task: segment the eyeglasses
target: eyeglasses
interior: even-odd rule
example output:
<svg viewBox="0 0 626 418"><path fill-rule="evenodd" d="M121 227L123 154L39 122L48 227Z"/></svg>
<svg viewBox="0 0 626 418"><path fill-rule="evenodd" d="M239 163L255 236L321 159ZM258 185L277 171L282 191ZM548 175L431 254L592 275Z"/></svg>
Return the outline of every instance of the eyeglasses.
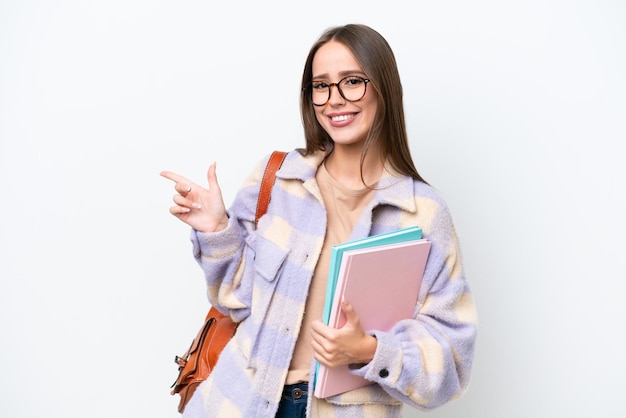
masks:
<svg viewBox="0 0 626 418"><path fill-rule="evenodd" d="M357 76L348 76L335 83L328 83L321 81L314 81L309 85L311 103L316 106L323 106L330 100L332 87L336 86L339 93L344 99L350 102L355 102L361 100L364 96L366 92L366 88L370 80Z"/></svg>

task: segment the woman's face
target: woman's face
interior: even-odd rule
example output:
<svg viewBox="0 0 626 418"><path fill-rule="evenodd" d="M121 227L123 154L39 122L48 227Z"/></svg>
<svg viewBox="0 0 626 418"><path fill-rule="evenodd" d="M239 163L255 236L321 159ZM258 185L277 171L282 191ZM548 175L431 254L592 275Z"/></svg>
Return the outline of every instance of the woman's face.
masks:
<svg viewBox="0 0 626 418"><path fill-rule="evenodd" d="M332 85L330 91L330 97L327 103L321 106L314 106L316 117L320 124L333 140L336 146L362 146L373 123L377 107L377 99L371 85L367 85L365 94L360 100L351 102L342 97L339 92L336 85ZM313 84L321 82L327 84L337 83L347 76L355 76L367 78L350 49L340 42L330 41L319 48L315 55L312 64Z"/></svg>

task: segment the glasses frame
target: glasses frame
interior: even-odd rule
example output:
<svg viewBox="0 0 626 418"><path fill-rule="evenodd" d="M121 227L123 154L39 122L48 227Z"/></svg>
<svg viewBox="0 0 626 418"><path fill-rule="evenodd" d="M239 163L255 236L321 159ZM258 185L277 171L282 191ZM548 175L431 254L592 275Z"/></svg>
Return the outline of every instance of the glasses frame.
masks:
<svg viewBox="0 0 626 418"><path fill-rule="evenodd" d="M324 103L320 104L313 102L313 81L303 90L309 90L309 99L314 106L320 107L326 105L330 99L332 95L332 87L335 86L341 97L345 100L349 102L356 102L361 100L365 95L367 91L367 86L371 81L371 80L360 76L352 75L341 78L337 83L332 83L328 84L328 97ZM360 98L353 100L346 98L340 86L343 81L351 78L361 79L364 83L364 90L362 95Z"/></svg>

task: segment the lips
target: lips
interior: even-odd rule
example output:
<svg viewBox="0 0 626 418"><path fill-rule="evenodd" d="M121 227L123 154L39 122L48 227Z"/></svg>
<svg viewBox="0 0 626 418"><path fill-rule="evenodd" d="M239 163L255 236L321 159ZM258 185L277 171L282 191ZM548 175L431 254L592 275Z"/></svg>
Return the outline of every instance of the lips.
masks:
<svg viewBox="0 0 626 418"><path fill-rule="evenodd" d="M330 121L331 126L336 127L342 127L350 124L354 118L358 115L358 112L352 112L350 113L332 114L327 116Z"/></svg>

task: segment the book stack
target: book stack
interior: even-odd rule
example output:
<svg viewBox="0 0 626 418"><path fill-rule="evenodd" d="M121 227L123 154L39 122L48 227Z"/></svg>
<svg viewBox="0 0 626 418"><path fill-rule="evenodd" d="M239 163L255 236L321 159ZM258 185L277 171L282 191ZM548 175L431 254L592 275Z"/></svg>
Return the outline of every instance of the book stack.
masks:
<svg viewBox="0 0 626 418"><path fill-rule="evenodd" d="M323 323L334 328L341 328L346 320L341 309L341 301L345 300L352 305L365 331L375 330L388 331L400 320L412 318L415 308L423 274L430 249L430 242L422 238L422 230L418 227L410 227L337 245L332 248L325 305L323 315ZM374 383L351 373L347 365L332 368L317 363L313 380L314 395L319 398L324 398L369 385Z"/></svg>

